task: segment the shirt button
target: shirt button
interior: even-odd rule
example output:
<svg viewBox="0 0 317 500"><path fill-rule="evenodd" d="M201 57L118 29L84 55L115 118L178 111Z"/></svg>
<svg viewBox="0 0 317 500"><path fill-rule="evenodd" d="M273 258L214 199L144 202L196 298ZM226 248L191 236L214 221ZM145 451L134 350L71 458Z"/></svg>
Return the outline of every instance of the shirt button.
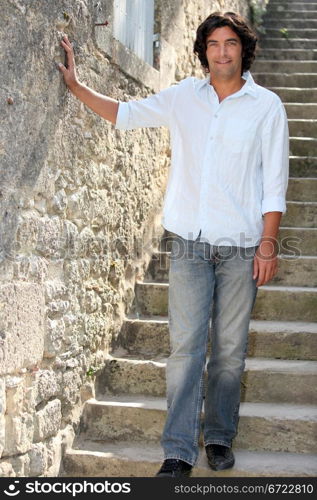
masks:
<svg viewBox="0 0 317 500"><path fill-rule="evenodd" d="M213 116L216 118L219 116L216 114Z"/></svg>
<svg viewBox="0 0 317 500"><path fill-rule="evenodd" d="M212 137L211 135L210 140L213 140L213 136Z"/></svg>

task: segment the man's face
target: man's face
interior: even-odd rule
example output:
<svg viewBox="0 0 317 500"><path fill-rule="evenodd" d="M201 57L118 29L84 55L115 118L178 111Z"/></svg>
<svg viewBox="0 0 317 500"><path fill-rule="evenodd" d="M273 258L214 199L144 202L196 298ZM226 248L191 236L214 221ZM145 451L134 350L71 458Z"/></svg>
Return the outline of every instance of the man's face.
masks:
<svg viewBox="0 0 317 500"><path fill-rule="evenodd" d="M241 76L242 58L242 44L238 35L228 26L217 28L208 35L206 39L206 56L208 63L211 76L215 76L224 79L231 79L237 75Z"/></svg>

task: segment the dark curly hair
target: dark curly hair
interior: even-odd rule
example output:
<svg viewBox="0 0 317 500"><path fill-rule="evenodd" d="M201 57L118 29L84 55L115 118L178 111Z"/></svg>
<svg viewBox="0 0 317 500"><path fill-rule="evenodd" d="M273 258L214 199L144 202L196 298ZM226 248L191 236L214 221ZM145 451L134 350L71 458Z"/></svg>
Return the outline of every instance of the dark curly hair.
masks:
<svg viewBox="0 0 317 500"><path fill-rule="evenodd" d="M257 38L256 34L248 24L244 18L238 14L233 12L228 12L222 13L218 11L211 14L199 26L196 33L196 39L194 43L194 53L197 54L202 66L207 74L209 71L209 67L206 55L206 38L217 28L225 26L229 26L240 38L242 45L242 61L241 76L245 71L249 70L255 58Z"/></svg>

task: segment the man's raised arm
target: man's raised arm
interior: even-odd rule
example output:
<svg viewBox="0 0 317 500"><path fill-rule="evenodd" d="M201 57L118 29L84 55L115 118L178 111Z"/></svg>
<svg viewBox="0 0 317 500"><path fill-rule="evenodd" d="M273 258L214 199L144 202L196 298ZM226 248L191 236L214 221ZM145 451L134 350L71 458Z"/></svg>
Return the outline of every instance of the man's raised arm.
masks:
<svg viewBox="0 0 317 500"><path fill-rule="evenodd" d="M77 78L76 72L74 55L72 46L66 34L60 44L65 49L67 56L67 68L59 62L58 67L63 74L65 82L71 92L81 101L85 104L93 111L98 114L103 118L115 124L119 105L119 102L113 99L103 95L91 89L84 84L80 83Z"/></svg>

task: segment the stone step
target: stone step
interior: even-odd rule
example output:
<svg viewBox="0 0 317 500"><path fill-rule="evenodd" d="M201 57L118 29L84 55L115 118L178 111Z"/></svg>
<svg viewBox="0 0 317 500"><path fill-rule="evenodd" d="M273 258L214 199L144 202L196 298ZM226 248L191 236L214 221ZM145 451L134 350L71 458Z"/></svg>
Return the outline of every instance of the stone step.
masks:
<svg viewBox="0 0 317 500"><path fill-rule="evenodd" d="M309 1L305 2L301 2L298 0L295 2L290 1L288 2L282 2L280 1L274 2L271 0L267 6L266 11L268 13L274 13L282 15L283 12L294 11L298 12L310 10L311 11L317 10L317 4L316 0L312 2Z"/></svg>
<svg viewBox="0 0 317 500"><path fill-rule="evenodd" d="M300 453L317 453L317 407L281 404L253 403L241 403L240 408L239 431L234 443L234 448L245 449L252 451L262 451ZM161 398L129 396L117 396L102 400L90 399L85 403L81 423L81 431L86 438L92 440L117 440L129 442L159 442L162 434L166 418L167 406L165 398ZM199 445L204 447L203 432L201 432ZM204 418L204 407L201 414L203 424Z"/></svg>
<svg viewBox="0 0 317 500"><path fill-rule="evenodd" d="M72 449L67 449L64 457L62 477L154 477L164 460L163 450L158 443L131 443L124 441L109 442L91 441L80 438L75 441ZM316 456L312 454L297 454L281 452L257 452L235 449L235 464L233 468L222 471L212 471L208 465L205 452L201 449L197 463L193 469L191 477L312 477L316 477L317 471Z"/></svg>
<svg viewBox="0 0 317 500"><path fill-rule="evenodd" d="M258 59L252 64L252 69L254 73L284 73L296 74L301 73L312 73L317 74L317 61L309 61L287 60L278 60Z"/></svg>
<svg viewBox="0 0 317 500"><path fill-rule="evenodd" d="M252 314L252 319L287 321L317 321L317 288L303 287L298 287L268 286L267 285L259 287L255 304ZM167 316L168 283L147 283L141 282L136 284L135 291L134 313L141 315L152 315Z"/></svg>
<svg viewBox="0 0 317 500"><path fill-rule="evenodd" d="M317 28L310 28L306 29L296 28L291 28L287 29L287 36L283 36L281 30L283 27L279 28L265 28L265 32L260 39L260 41L265 37L269 38L296 39L296 38L303 39L317 39Z"/></svg>
<svg viewBox="0 0 317 500"><path fill-rule="evenodd" d="M279 232L279 239L278 237L280 253L287 255L296 256L317 256L317 228L305 228L297 227L299 228L289 227L280 227Z"/></svg>
<svg viewBox="0 0 317 500"><path fill-rule="evenodd" d="M290 175L293 177L317 177L317 157L309 157L289 156Z"/></svg>
<svg viewBox="0 0 317 500"><path fill-rule="evenodd" d="M317 228L317 202L299 201L287 201L287 211L283 216L282 214L281 223L282 226L295 227L308 227Z"/></svg>
<svg viewBox="0 0 317 500"><path fill-rule="evenodd" d="M291 60L296 61L313 60L313 61L317 60L317 49L310 49L312 50L304 49L290 49L264 48L260 48L256 56L256 61L260 59L279 60ZM253 72L253 65L251 70Z"/></svg>
<svg viewBox="0 0 317 500"><path fill-rule="evenodd" d="M298 12L296 18L290 19L283 16L283 18L275 17L271 15L263 19L262 27L266 29L286 29L288 32L290 29L295 30L302 30L317 29L317 17L314 13L314 11L309 11L312 12L311 18L298 19L300 13Z"/></svg>
<svg viewBox="0 0 317 500"><path fill-rule="evenodd" d="M287 11L291 8L293 10L300 10L300 7L304 7L304 11L307 7L307 9L311 6L315 9L317 9L317 4L316 0L306 0L302 2L298 0L270 0L268 6L267 4L267 9L272 7L277 8L278 8L278 6L284 7Z"/></svg>
<svg viewBox="0 0 317 500"><path fill-rule="evenodd" d="M290 135L294 137L317 137L317 119L292 119L288 121Z"/></svg>
<svg viewBox="0 0 317 500"><path fill-rule="evenodd" d="M283 20L296 19L300 18L303 19L317 19L317 10L307 9L309 10L295 10L285 9L283 6L283 9L279 11L278 9L274 8L269 8L266 13L261 17L264 23L270 19L275 20L279 18ZM281 16L278 16L278 12L280 12ZM317 3L316 6L317 8Z"/></svg>
<svg viewBox="0 0 317 500"><path fill-rule="evenodd" d="M313 88L317 87L317 73L297 73L265 72L266 73L253 72L252 74L254 79L256 83L265 87L302 87Z"/></svg>
<svg viewBox="0 0 317 500"><path fill-rule="evenodd" d="M268 89L275 93L280 97L284 104L300 105L305 106L310 106L312 111L313 115L305 115L301 117L303 118L315 118L315 110L317 95L317 88L305 88L277 87L267 86ZM301 118L299 115L298 118ZM294 117L297 118L297 116Z"/></svg>
<svg viewBox="0 0 317 500"><path fill-rule="evenodd" d="M302 38L287 38L289 39L281 38L278 33L275 37L270 37L267 35L260 35L258 43L260 48L264 50L265 48L280 49L306 49L310 50L316 47L317 38L315 39L300 37Z"/></svg>
<svg viewBox="0 0 317 500"><path fill-rule="evenodd" d="M248 350L247 355L250 357L259 357L285 359L296 359L317 361L317 323L293 322L263 321L251 320L249 331ZM141 359L145 359L158 356L169 356L170 352L168 317L156 317L127 317L120 333L120 342L130 355L135 355Z"/></svg>
<svg viewBox="0 0 317 500"><path fill-rule="evenodd" d="M304 103L296 103L284 102L284 105L288 118L292 120L317 120L317 103L302 104Z"/></svg>
<svg viewBox="0 0 317 500"><path fill-rule="evenodd" d="M289 360L280 360L261 358L247 358L245 370L242 376L241 385L241 401L256 403L285 403L301 405L317 405L317 394L315 389L317 382L317 361ZM166 396L166 383L165 379L166 367L166 358L155 358L155 360L142 360L129 357L125 351L123 357L119 357L115 354L122 356L123 349L119 349L105 360L104 368L99 372L96 382L96 390L98 395L106 395L139 394L151 396ZM205 370L205 388L207 373Z"/></svg>
<svg viewBox="0 0 317 500"><path fill-rule="evenodd" d="M317 156L317 138L309 137L293 137L289 136L289 154L292 156L313 156L313 157Z"/></svg>
<svg viewBox="0 0 317 500"><path fill-rule="evenodd" d="M253 314L252 319L288 321L317 321L317 288L311 287L287 287L271 285L259 288Z"/></svg>
<svg viewBox="0 0 317 500"><path fill-rule="evenodd" d="M312 201L317 200L317 178L301 178L289 177L288 187L287 192L287 201Z"/></svg>
<svg viewBox="0 0 317 500"><path fill-rule="evenodd" d="M307 287L317 287L317 256L301 256L291 257L287 255L278 255L278 274L270 281L270 285L292 286ZM154 282L166 283L168 282L168 278L170 263L170 254L166 252L159 252L154 254L148 268L146 275L146 281Z"/></svg>

